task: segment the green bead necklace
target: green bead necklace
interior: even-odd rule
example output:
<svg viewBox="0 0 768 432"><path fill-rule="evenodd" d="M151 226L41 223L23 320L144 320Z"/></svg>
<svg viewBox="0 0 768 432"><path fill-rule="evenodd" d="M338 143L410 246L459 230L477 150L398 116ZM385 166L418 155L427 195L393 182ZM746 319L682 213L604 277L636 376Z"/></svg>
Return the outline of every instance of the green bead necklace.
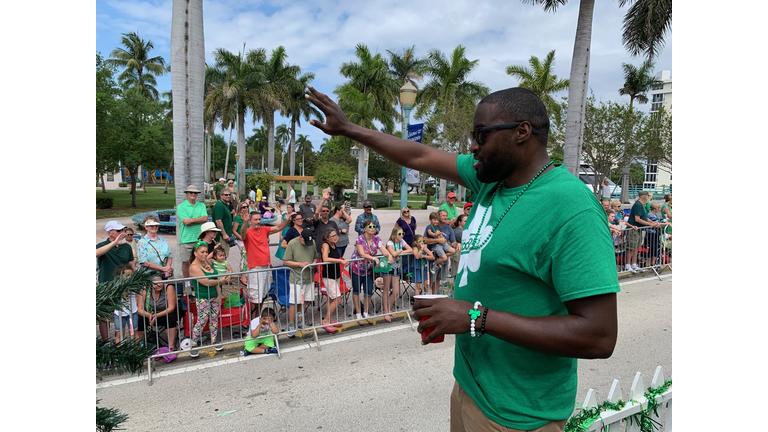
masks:
<svg viewBox="0 0 768 432"><path fill-rule="evenodd" d="M549 161L525 186L513 199L509 206L497 220L496 224L494 225L482 244L478 245L479 232L471 234L473 236L467 252L485 247L492 237L492 235L503 219L517 201L532 184L549 166L553 164L553 161ZM485 210L478 226L478 231L482 230L488 211L490 208L497 192L502 187L503 181L501 181L494 190L489 203Z"/></svg>

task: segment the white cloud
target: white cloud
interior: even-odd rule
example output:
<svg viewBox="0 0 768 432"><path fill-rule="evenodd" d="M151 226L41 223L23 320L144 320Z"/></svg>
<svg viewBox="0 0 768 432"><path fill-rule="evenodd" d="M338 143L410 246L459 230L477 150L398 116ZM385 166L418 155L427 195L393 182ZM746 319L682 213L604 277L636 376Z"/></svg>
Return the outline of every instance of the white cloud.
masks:
<svg viewBox="0 0 768 432"><path fill-rule="evenodd" d="M470 79L482 81L494 91L517 85L517 80L505 74L506 67L513 64L526 65L533 54L541 59L552 49L556 50L555 72L560 79L569 77L579 3L573 0L554 13L544 12L542 8L515 1L503 2L425 1L415 2L378 0L365 2L331 1L322 2L294 1L290 2L207 0L203 4L207 60L212 63L212 50L222 47L234 52L242 51L244 41L247 49L264 47L268 52L280 45L285 46L290 62L316 74L315 87L329 94L345 80L337 73L341 63L353 60L356 43L365 43L372 52L399 51L414 44L418 54L424 56L432 48L449 55L458 44L465 45L468 59L479 59L479 65ZM154 42L157 53L169 60L171 0L153 1L108 0L97 2L97 49L106 54L118 46L121 32L138 31L141 36ZM620 101L618 90L623 84L621 62L639 64L643 58L631 58L621 44L621 28L625 11L614 2L596 2L593 19L590 74L590 87L598 99ZM669 33L665 50L656 65L656 70L671 69L671 51L672 37ZM309 135L316 147L322 142L323 134L305 123L300 132ZM170 76L158 79L161 89L170 89Z"/></svg>

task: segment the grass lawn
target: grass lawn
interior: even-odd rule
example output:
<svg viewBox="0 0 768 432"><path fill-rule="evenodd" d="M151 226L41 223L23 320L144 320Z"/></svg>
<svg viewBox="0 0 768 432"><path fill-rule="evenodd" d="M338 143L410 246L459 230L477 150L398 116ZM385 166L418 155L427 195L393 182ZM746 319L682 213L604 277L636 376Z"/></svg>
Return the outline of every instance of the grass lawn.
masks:
<svg viewBox="0 0 768 432"><path fill-rule="evenodd" d="M148 185L146 194L142 189L137 189L136 198L137 207L134 208L130 207L132 200L130 190L108 190L103 194L100 188L96 190L96 197L109 196L113 198L114 202L113 208L109 209L96 209L96 219L105 219L131 216L148 211L154 210L173 209L175 205L175 188L169 185L167 194L164 193L165 189L165 185ZM408 194L408 204L415 209L421 209L424 205L426 201L426 195L420 195ZM400 210L400 197L399 193L393 195L391 206L379 208L382 210ZM368 196L382 196L386 197L386 194L381 194L369 193ZM297 195L301 192L299 187ZM284 190L288 189L284 186Z"/></svg>
<svg viewBox="0 0 768 432"><path fill-rule="evenodd" d="M96 197L109 196L113 198L114 202L113 208L109 209L96 209L96 219L104 219L130 216L152 210L173 209L175 205L175 188L169 185L167 194L164 193L165 189L165 185L148 185L146 194L142 189L137 189L136 196L136 203L137 207L131 208L132 196L129 190L108 190L103 194L100 188L96 190Z"/></svg>

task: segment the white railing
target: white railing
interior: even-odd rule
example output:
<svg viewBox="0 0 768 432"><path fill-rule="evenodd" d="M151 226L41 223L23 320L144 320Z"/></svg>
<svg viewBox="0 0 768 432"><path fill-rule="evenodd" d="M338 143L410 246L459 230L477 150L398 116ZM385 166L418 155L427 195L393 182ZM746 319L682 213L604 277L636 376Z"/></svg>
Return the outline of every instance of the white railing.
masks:
<svg viewBox="0 0 768 432"><path fill-rule="evenodd" d="M629 400L624 400L619 380L614 380L609 391L607 400L598 406L596 392L590 388L586 396L581 412L571 417L565 427L565 431L608 431L613 432L623 430L627 432L642 432L659 431L672 432L672 391L671 380L665 381L662 366L657 366L650 387L645 387L642 374L637 372L630 388ZM625 426L622 430L622 422Z"/></svg>

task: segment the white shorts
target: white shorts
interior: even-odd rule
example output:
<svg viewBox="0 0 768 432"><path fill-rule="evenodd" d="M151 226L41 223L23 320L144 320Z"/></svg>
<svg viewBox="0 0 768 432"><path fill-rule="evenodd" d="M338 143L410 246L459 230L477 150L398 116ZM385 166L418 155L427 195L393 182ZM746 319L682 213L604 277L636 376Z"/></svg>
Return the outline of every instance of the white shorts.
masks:
<svg viewBox="0 0 768 432"><path fill-rule="evenodd" d="M314 301L314 283L312 282L306 284L296 283L289 283L289 304L301 304L305 302L310 302Z"/></svg>
<svg viewBox="0 0 768 432"><path fill-rule="evenodd" d="M326 291L329 298L332 299L338 298L340 295L339 280L335 279L323 278L323 282L326 288Z"/></svg>
<svg viewBox="0 0 768 432"><path fill-rule="evenodd" d="M259 267L249 268L249 272L247 276L249 301L252 303L261 303L263 299L267 296L270 288L270 278L271 274L269 266L257 266Z"/></svg>

